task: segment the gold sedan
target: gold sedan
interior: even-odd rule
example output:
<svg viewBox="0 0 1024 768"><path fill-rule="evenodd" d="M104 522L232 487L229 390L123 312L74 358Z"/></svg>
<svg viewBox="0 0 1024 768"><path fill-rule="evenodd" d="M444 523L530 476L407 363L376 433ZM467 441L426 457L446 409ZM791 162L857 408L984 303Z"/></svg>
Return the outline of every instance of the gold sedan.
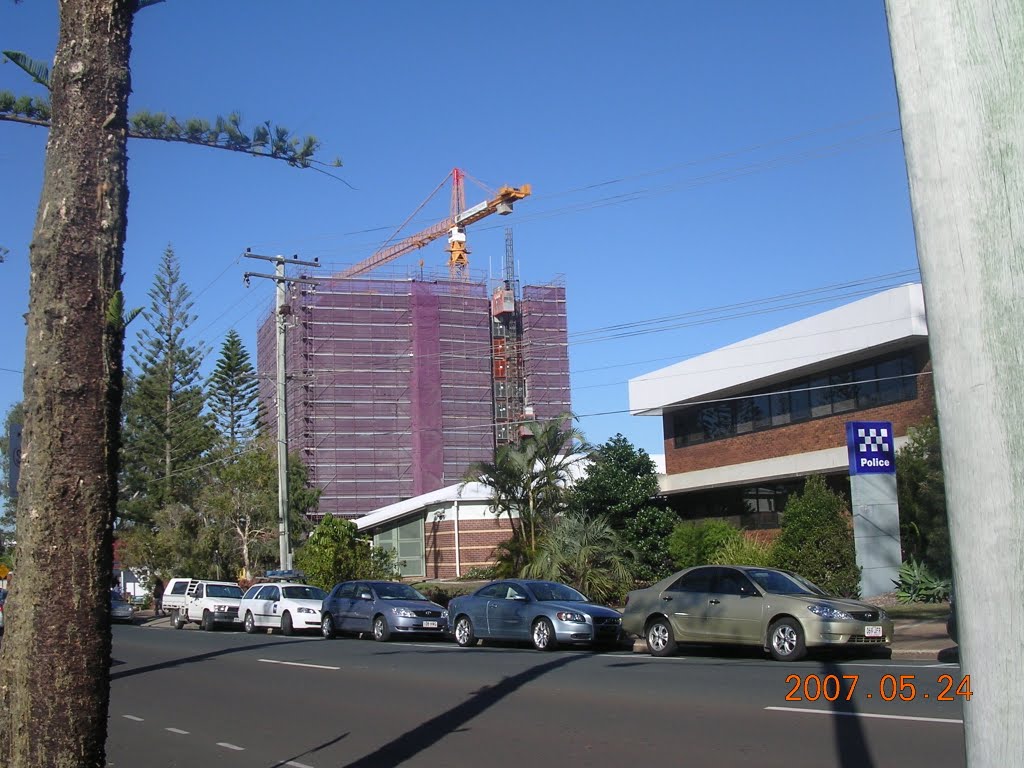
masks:
<svg viewBox="0 0 1024 768"><path fill-rule="evenodd" d="M883 609L856 600L833 597L795 573L764 567L715 565L690 568L679 572L645 589L630 591L621 622L625 631L644 638L652 656L666 656L674 653L678 643L752 645L761 647L778 661L794 661L803 657L809 647L888 647L893 640L893 624Z"/></svg>

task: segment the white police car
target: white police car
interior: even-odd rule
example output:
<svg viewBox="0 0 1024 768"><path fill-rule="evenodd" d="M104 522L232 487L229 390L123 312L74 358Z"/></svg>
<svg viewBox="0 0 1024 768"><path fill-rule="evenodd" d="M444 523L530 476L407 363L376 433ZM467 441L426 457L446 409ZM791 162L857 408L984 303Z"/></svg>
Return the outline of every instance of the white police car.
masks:
<svg viewBox="0 0 1024 768"><path fill-rule="evenodd" d="M244 593L239 606L239 614L246 632L251 634L265 629L280 630L283 635L290 635L299 630L319 630L321 609L326 593L317 587L287 580L286 575L278 581L263 581L254 584Z"/></svg>

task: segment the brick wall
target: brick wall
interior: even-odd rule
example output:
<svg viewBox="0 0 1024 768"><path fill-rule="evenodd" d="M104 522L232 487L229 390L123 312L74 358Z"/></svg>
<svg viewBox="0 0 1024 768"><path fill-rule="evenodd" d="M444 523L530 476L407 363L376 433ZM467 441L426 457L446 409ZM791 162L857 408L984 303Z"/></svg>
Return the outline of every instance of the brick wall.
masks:
<svg viewBox="0 0 1024 768"><path fill-rule="evenodd" d="M511 527L506 517L483 520L462 520L459 525L459 564L463 575L472 568L488 567L494 563L494 552L497 545L511 536ZM456 566L454 520L446 520L425 524L425 577L435 579L456 578Z"/></svg>
<svg viewBox="0 0 1024 768"><path fill-rule="evenodd" d="M845 424L849 421L892 421L895 436L905 436L909 427L919 423L934 413L934 397L931 376L918 377L918 398L865 410L854 411L681 448L675 448L671 438L664 441L667 474L675 474L846 446ZM930 363L924 370L931 371Z"/></svg>

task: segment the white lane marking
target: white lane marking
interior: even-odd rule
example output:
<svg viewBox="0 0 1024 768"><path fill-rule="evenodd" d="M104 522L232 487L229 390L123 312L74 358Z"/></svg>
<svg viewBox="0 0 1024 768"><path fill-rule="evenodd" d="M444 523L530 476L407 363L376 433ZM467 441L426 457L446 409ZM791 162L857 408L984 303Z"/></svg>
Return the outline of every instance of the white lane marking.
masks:
<svg viewBox="0 0 1024 768"><path fill-rule="evenodd" d="M220 742L215 745L222 747L232 750L237 751L244 751L244 747L237 746L229 743Z"/></svg>
<svg viewBox="0 0 1024 768"><path fill-rule="evenodd" d="M308 668L331 670L335 671L340 670L340 667L304 663L292 662L268 659L258 659L259 662Z"/></svg>
<svg viewBox="0 0 1024 768"><path fill-rule="evenodd" d="M899 667L908 668L930 668L946 666L959 667L957 664L933 664L911 663L894 663L886 664L864 663L841 663L840 666L845 667L868 667L891 668Z"/></svg>
<svg viewBox="0 0 1024 768"><path fill-rule="evenodd" d="M826 710L769 706L764 710L799 713L857 717L881 719L956 724L963 724L963 719L939 718L882 714Z"/></svg>
<svg viewBox="0 0 1024 768"><path fill-rule="evenodd" d="M293 768L312 768L314 767L300 762L294 761L288 761L282 765L290 766Z"/></svg>
<svg viewBox="0 0 1024 768"><path fill-rule="evenodd" d="M130 715L122 715L123 718L131 720L137 722L144 722L144 719L136 716Z"/></svg>
<svg viewBox="0 0 1024 768"><path fill-rule="evenodd" d="M960 665L957 663L940 663L936 664L925 665L928 668L959 668Z"/></svg>
<svg viewBox="0 0 1024 768"><path fill-rule="evenodd" d="M164 729L167 731L183 735L189 735L189 732L184 730L180 729L169 727Z"/></svg>

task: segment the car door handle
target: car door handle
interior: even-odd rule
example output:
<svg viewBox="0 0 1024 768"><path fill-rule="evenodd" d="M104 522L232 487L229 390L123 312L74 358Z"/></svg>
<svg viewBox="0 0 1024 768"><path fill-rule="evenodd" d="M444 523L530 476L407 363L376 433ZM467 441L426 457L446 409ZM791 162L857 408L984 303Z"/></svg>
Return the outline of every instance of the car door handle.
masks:
<svg viewBox="0 0 1024 768"><path fill-rule="evenodd" d="M673 596L664 595L660 598L664 601L669 601L673 600Z"/></svg>
<svg viewBox="0 0 1024 768"><path fill-rule="evenodd" d="M715 605L720 604L720 601L717 599L710 599L708 604Z"/></svg>

